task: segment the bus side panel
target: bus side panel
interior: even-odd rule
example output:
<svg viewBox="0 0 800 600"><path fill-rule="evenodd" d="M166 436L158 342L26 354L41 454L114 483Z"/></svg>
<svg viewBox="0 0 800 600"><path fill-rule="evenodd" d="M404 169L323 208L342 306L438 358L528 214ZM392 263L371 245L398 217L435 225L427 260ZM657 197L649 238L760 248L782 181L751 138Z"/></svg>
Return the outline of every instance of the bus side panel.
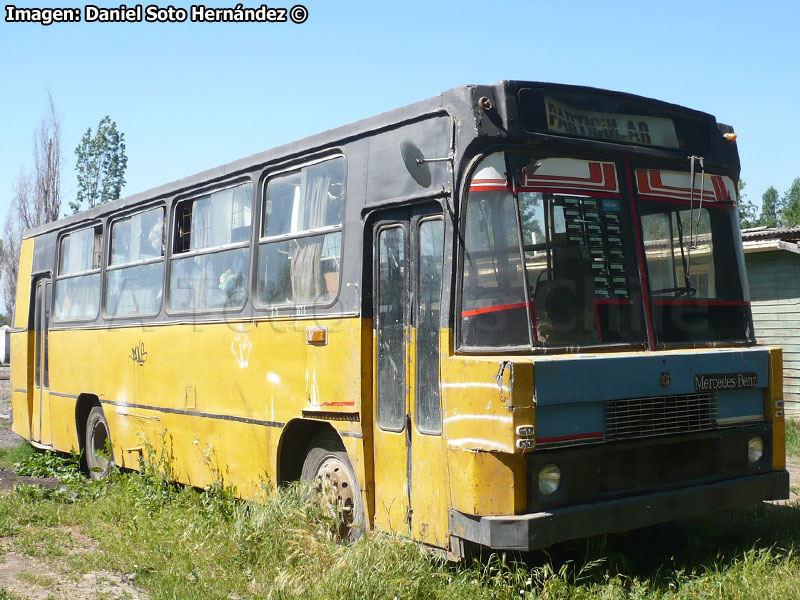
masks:
<svg viewBox="0 0 800 600"><path fill-rule="evenodd" d="M239 495L249 497L259 492L261 481L275 482L276 451L284 424L304 413L311 419L315 413L357 413L360 408L360 318L328 320L318 320L144 326L94 330L55 330L50 334L50 379L54 397L66 400L54 405L58 450L70 450L75 440L74 398L83 392L98 396L108 421L116 463L137 469L142 455L168 460L173 479L201 487L215 483L236 487ZM314 360L310 360L305 327L328 327L328 345L313 348ZM331 423L339 430L346 430L353 436L360 437L360 424L345 420ZM353 455L353 463L364 486L363 457Z"/></svg>
<svg viewBox="0 0 800 600"><path fill-rule="evenodd" d="M32 405L32 396L29 390L28 358L33 352L33 334L25 330L11 333L10 363L11 367L10 382L12 411L13 419L12 430L23 438L30 440L32 435L30 429Z"/></svg>
<svg viewBox="0 0 800 600"><path fill-rule="evenodd" d="M33 259L34 238L23 239L20 248L20 256L14 317L14 326L18 331L11 334L11 364L10 385L12 396L13 431L26 439L30 440L31 436L30 426L33 396L33 361L28 359L33 356L33 333L28 331L29 314L31 302L31 275Z"/></svg>
<svg viewBox="0 0 800 600"><path fill-rule="evenodd" d="M502 357L491 359L462 356L451 356L442 361L442 376L443 434L446 442L452 501L453 508L466 514L487 515L518 514L525 511L527 498L524 459L515 447L515 425L532 425L532 366L515 365Z"/></svg>
<svg viewBox="0 0 800 600"><path fill-rule="evenodd" d="M34 238L29 238L22 241L20 249L20 260L17 284L14 323L15 329L27 329L29 320L29 313L31 302L31 275L33 260Z"/></svg>

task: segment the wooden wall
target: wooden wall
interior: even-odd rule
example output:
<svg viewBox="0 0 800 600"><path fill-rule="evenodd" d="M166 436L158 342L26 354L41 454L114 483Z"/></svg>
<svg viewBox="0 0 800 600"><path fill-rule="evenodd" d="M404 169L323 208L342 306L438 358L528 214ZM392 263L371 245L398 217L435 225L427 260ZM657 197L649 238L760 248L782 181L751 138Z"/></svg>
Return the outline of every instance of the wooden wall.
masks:
<svg viewBox="0 0 800 600"><path fill-rule="evenodd" d="M783 350L784 364L784 396L787 414L800 414L800 255L782 250L747 253L745 259L748 275L756 337L760 344L781 346Z"/></svg>

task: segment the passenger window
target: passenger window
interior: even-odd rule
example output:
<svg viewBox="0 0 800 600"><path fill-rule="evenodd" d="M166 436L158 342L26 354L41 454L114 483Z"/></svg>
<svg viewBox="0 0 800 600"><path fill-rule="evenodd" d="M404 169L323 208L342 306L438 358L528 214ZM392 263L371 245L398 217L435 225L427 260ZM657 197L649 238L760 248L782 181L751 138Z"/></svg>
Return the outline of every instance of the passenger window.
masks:
<svg viewBox="0 0 800 600"><path fill-rule="evenodd" d="M59 250L58 272L56 282L56 296L54 317L58 320L91 320L97 317L100 303L100 266L102 258L102 225L92 227L71 233L61 238Z"/></svg>
<svg viewBox="0 0 800 600"><path fill-rule="evenodd" d="M345 160L341 157L304 167L298 170L271 178L266 185L258 264L258 299L260 303L273 305L311 303L330 304L338 294L341 269L342 223L344 192Z"/></svg>
<svg viewBox="0 0 800 600"><path fill-rule="evenodd" d="M109 264L107 270L105 311L107 315L114 317L157 314L161 309L164 265L164 208L158 207L114 222L111 226L111 242Z"/></svg>
<svg viewBox="0 0 800 600"><path fill-rule="evenodd" d="M182 202L177 206L174 253L171 263L169 307L175 311L186 311L227 308L241 308L246 301L249 260L249 247L252 207L252 187L248 185L238 185Z"/></svg>

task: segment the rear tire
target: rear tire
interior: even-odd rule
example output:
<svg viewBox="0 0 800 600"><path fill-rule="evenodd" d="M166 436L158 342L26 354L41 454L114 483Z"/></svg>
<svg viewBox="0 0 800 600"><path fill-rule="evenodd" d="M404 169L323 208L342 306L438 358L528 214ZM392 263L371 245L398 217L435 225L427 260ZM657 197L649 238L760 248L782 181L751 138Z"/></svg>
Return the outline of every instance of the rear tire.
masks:
<svg viewBox="0 0 800 600"><path fill-rule="evenodd" d="M311 442L302 469L301 479L311 483L319 490L325 484L329 485L333 494L339 511L343 518L339 533L341 540L345 542L354 542L363 535L365 526L365 515L360 485L348 456L338 436L330 433L317 435Z"/></svg>
<svg viewBox="0 0 800 600"><path fill-rule="evenodd" d="M100 406L94 406L89 413L86 424L86 441L85 454L88 476L94 480L100 480L105 478L109 475L113 461L113 453L111 449L111 441L108 423Z"/></svg>

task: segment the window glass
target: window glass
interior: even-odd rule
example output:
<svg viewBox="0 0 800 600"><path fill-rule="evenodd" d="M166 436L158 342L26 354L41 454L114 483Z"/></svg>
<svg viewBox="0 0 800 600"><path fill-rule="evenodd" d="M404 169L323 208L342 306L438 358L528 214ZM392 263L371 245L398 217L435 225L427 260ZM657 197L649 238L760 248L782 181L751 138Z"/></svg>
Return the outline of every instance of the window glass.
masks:
<svg viewBox="0 0 800 600"><path fill-rule="evenodd" d="M44 339L43 342L44 347L43 368L43 385L45 389L49 389L49 330L52 294L52 286L49 280L45 284L45 294L44 317L43 330L42 334Z"/></svg>
<svg viewBox="0 0 800 600"><path fill-rule="evenodd" d="M40 282L36 285L35 298L34 323L35 340L34 383L37 388L41 387L41 369L40 362L41 358L42 336L42 317L44 293L44 284Z"/></svg>
<svg viewBox="0 0 800 600"><path fill-rule="evenodd" d="M164 208L158 207L114 222L111 227L111 253L109 259L110 265L106 279L106 315L114 317L157 314L160 310L163 291L163 276L164 232ZM159 261L146 264L135 264L143 261Z"/></svg>
<svg viewBox="0 0 800 600"><path fill-rule="evenodd" d="M704 204L702 209L688 203L642 200L639 204L656 343L671 344L691 342L703 343L721 341L751 339L750 310L744 294L741 244L733 233L738 228L736 212L725 207Z"/></svg>
<svg viewBox="0 0 800 600"><path fill-rule="evenodd" d="M62 238L59 251L58 276L56 282L54 318L58 320L92 320L98 315L100 300L100 267L102 259L102 226L98 226L70 233Z"/></svg>
<svg viewBox="0 0 800 600"><path fill-rule="evenodd" d="M688 207L684 210L669 210L642 215L642 225L651 295L658 296L677 297L681 296L713 299L717 297L714 282L714 251L709 212L705 209L689 211Z"/></svg>
<svg viewBox="0 0 800 600"><path fill-rule="evenodd" d="M163 261L140 265L111 270L107 271L106 312L109 316L152 315L156 314L160 311L162 295L164 265Z"/></svg>
<svg viewBox="0 0 800 600"><path fill-rule="evenodd" d="M342 157L305 167L293 172L274 177L267 182L265 193L264 218L259 254L257 286L259 302L272 305L317 303L329 304L337 297L341 272L342 224L345 162Z"/></svg>
<svg viewBox="0 0 800 600"><path fill-rule="evenodd" d="M260 302L267 304L307 303L330 303L338 294L341 265L340 266L341 231L328 234L286 240L261 245L259 249L259 262L258 297Z"/></svg>
<svg viewBox="0 0 800 600"><path fill-rule="evenodd" d="M68 234L61 239L58 274L66 275L99 269L102 252L102 228L98 226Z"/></svg>
<svg viewBox="0 0 800 600"><path fill-rule="evenodd" d="M226 308L237 308L244 305L246 298L246 286L248 267L249 248L245 247L231 250L173 259L170 283L170 306L173 310L180 311Z"/></svg>
<svg viewBox="0 0 800 600"><path fill-rule="evenodd" d="M461 344L474 347L502 347L541 346L564 347L624 343L644 343L644 322L641 307L638 271L624 227L626 220L622 198L593 196L593 191L571 193L567 184L588 185L582 171L576 165L591 169L590 162L573 160L549 162L524 154L510 156L502 164L492 154L477 167L466 203L462 297ZM523 182L528 168L538 173L535 185L519 185L517 193L510 190L503 170L507 165L523 165ZM609 165L605 177L613 174L613 165Z"/></svg>
<svg viewBox="0 0 800 600"><path fill-rule="evenodd" d="M270 180L267 185L264 227L262 231L263 237L298 233L315 229L341 225L342 221L344 170L344 159L340 158L302 168L300 171L276 177Z"/></svg>
<svg viewBox="0 0 800 600"><path fill-rule="evenodd" d="M240 185L214 192L202 197L182 202L177 209L176 244L175 253L196 251L245 242L250 239L251 214L252 210L252 189L250 185Z"/></svg>
<svg viewBox="0 0 800 600"><path fill-rule="evenodd" d="M416 336L417 348L416 421L418 429L423 432L437 434L441 432L441 417L439 383L439 335L443 256L443 220L437 219L422 221L419 226L419 253L417 315L417 332Z"/></svg>
<svg viewBox="0 0 800 600"><path fill-rule="evenodd" d="M527 308L518 234L518 228L513 195L506 191L471 192L467 203L462 301L462 344L470 346L516 346L529 344Z"/></svg>
<svg viewBox="0 0 800 600"><path fill-rule="evenodd" d="M100 297L100 272L87 275L58 280L56 289L55 312L55 318L61 320L83 320L94 319L98 313Z"/></svg>
<svg viewBox="0 0 800 600"><path fill-rule="evenodd" d="M164 209L159 207L114 222L111 228L111 247L110 266L118 265L162 257L164 253L163 237Z"/></svg>
<svg viewBox="0 0 800 600"><path fill-rule="evenodd" d="M226 308L241 308L246 303L250 250L249 246L252 204L252 189L250 185L239 185L179 204L176 210L175 255L171 262L169 308L176 311L189 311ZM192 256L180 257L181 253L194 252Z"/></svg>
<svg viewBox="0 0 800 600"><path fill-rule="evenodd" d="M381 428L396 430L402 429L406 411L405 392L406 366L405 326L406 271L405 266L405 238L403 228L397 226L381 230L379 234L379 274L377 308L377 329L376 333L377 353L377 409L378 423Z"/></svg>

